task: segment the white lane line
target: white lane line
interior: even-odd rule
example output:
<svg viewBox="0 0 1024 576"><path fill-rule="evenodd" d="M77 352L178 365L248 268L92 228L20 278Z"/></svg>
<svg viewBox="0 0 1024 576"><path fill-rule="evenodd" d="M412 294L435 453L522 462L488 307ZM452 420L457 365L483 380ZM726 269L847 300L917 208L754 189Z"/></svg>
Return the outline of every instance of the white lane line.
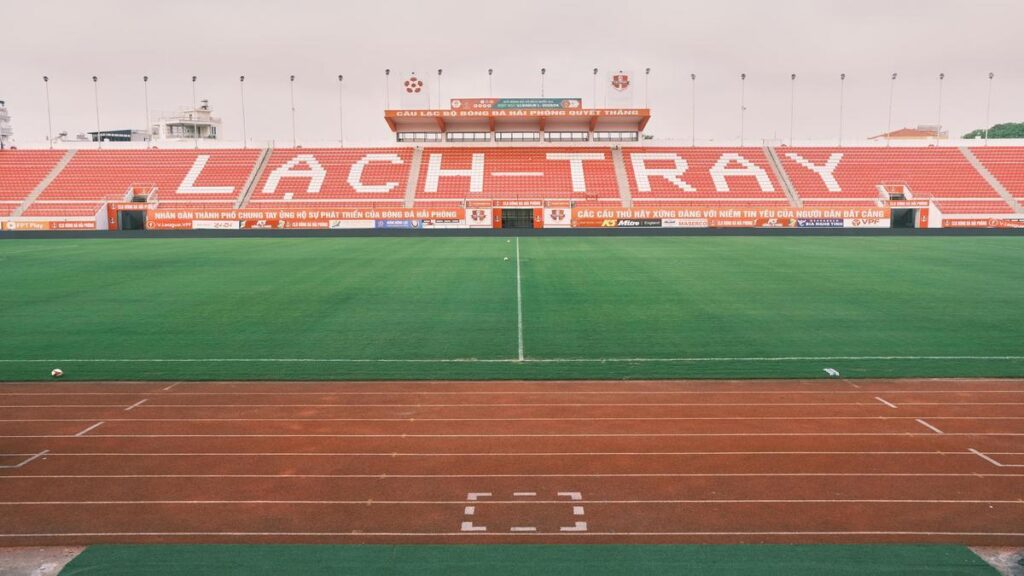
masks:
<svg viewBox="0 0 1024 576"><path fill-rule="evenodd" d="M335 479L344 478L355 479L390 480L413 479L435 479L554 478L698 478L743 477L761 478L776 477L899 477L944 478L1022 478L1024 474L946 473L887 473L867 472L863 473L803 472L789 473L591 473L583 474L563 473L541 474L465 474L461 475L449 474L125 474L91 475L79 474L57 475L26 475L8 476L0 475L0 480L78 479L97 478L113 479L172 478L240 478Z"/></svg>
<svg viewBox="0 0 1024 576"><path fill-rule="evenodd" d="M340 404L202 404L160 405L157 409L231 408L369 408L475 408L479 407L494 408L520 407L660 407L725 406L765 407L776 406L870 406L874 403L851 402L682 402L613 403L591 402L576 402L574 403L470 403L448 404L367 404L362 403ZM901 402L905 406L1024 406L1024 402ZM124 404L103 405L54 404L44 405L2 405L0 409L19 409L30 408L53 409L102 408L120 407Z"/></svg>
<svg viewBox="0 0 1024 576"><path fill-rule="evenodd" d="M595 433L573 434L556 433L546 434L96 434L92 437L113 438L311 438L390 438L413 439L453 439L470 438L479 439L502 438L676 438L699 437L878 437L896 436L901 437L930 436L933 434L906 432L798 432L792 433L770 432L729 432L725 433ZM1015 437L1024 436L1024 432L965 432L944 434L948 436ZM66 435L0 435L0 438L10 439L53 438L67 438L75 436Z"/></svg>
<svg viewBox="0 0 1024 576"><path fill-rule="evenodd" d="M897 406L891 403L880 397L876 396L875 399L882 403L891 408L897 408Z"/></svg>
<svg viewBox="0 0 1024 576"><path fill-rule="evenodd" d="M172 390L172 389L183 382L179 381L172 384L162 389L164 391L168 391Z"/></svg>
<svg viewBox="0 0 1024 576"><path fill-rule="evenodd" d="M563 422L648 421L656 422L667 421L758 421L795 420L810 421L821 420L830 422L840 420L861 421L859 420L879 421L879 416L754 416L688 417L563 417L483 418L379 418L112 418L109 422L304 422L412 422L517 422ZM934 419L947 420L1024 420L1024 416L926 416ZM0 419L0 422L16 423L21 422L88 422L94 420L87 418L30 418L26 419ZM902 420L919 419L914 416L886 416L885 420Z"/></svg>
<svg viewBox="0 0 1024 576"><path fill-rule="evenodd" d="M687 362L772 362L845 360L850 361L902 361L925 360L943 361L964 360L1006 360L1013 361L1024 360L1024 356L1014 356L799 356L777 357L670 357L598 358L532 358L523 360L504 358L483 359L479 358L393 359L353 358L156 358L134 359L127 358L29 359L0 359L0 363L49 363L53 362L76 363L243 363L249 362L316 363L515 363L519 362L540 363L592 363Z"/></svg>
<svg viewBox="0 0 1024 576"><path fill-rule="evenodd" d="M75 435L76 437L80 437L106 423L102 421L90 426L76 434Z"/></svg>
<svg viewBox="0 0 1024 576"><path fill-rule="evenodd" d="M588 501L586 505L694 505L747 504L923 504L1024 505L1023 500L937 500L915 499L711 499L692 499L688 500L604 500ZM96 506L159 505L311 505L365 506L369 503L365 500L340 501L328 500L147 500L143 501L22 501L0 502L0 507L33 506ZM461 501L383 501L373 500L372 505L424 506L439 505L447 506L465 503ZM564 501L492 501L488 504L503 505L565 505ZM475 516L475 506L465 506L464 516ZM584 516L584 506L573 506L575 516Z"/></svg>
<svg viewBox="0 0 1024 576"><path fill-rule="evenodd" d="M430 457L476 457L557 457L640 456L662 457L669 456L788 456L792 455L803 456L837 455L844 456L896 456L911 455L934 456L969 456L968 452L956 451L948 452L931 450L929 451L690 451L610 452L458 452L415 453L383 452L262 452L201 452L133 453L111 452L49 452L51 457L212 457L220 458L231 457L245 458L266 457L280 458L285 457L327 457L331 458L344 457L384 457L388 458L405 457L417 458ZM996 455L1024 456L1024 452L987 452ZM28 456L32 454L12 454L0 454L0 456Z"/></svg>
<svg viewBox="0 0 1024 576"><path fill-rule="evenodd" d="M109 538L132 537L195 537L199 536L248 538L253 537L352 537L356 538L373 537L423 537L430 538L454 536L487 536L508 537L511 533L486 532L486 527L473 527L471 523L463 522L463 532L253 532L80 532L58 533L16 533L0 534L0 538L69 538L90 537ZM886 531L772 531L750 532L728 531L710 532L684 531L666 532L581 532L521 532L516 534L522 536L587 536L648 537L669 536L690 537L787 536L918 536L941 537L1023 537L1024 532ZM467 534L471 531L481 531L473 534Z"/></svg>
<svg viewBox="0 0 1024 576"><path fill-rule="evenodd" d="M522 302L520 252L520 246L519 239L517 236L516 241L516 281L517 303L517 319L518 341L518 361L521 362L525 360L523 330L523 313Z"/></svg>
<svg viewBox="0 0 1024 576"><path fill-rule="evenodd" d="M915 421L926 427L938 434L944 434L944 432L938 428L932 425L926 421L919 418Z"/></svg>
<svg viewBox="0 0 1024 576"><path fill-rule="evenodd" d="M320 396L324 397L339 396L467 396L477 395L522 396L564 395L568 396L607 395L627 395L631 396L658 395L789 395L809 394L826 396L838 395L859 395L865 393L851 390L788 390L784 389L718 390L710 388L700 390L517 390L413 391L357 391L345 390L260 392L256 391L194 391L178 393L172 396ZM885 390L872 390L878 394L1024 394L1024 390L985 389L979 390L964 389L942 390L889 389ZM86 392L68 391L64 392L0 392L0 396L122 396L134 394L130 392ZM344 386L361 384L357 382L343 382ZM554 381L551 385L556 386L565 382Z"/></svg>
<svg viewBox="0 0 1024 576"><path fill-rule="evenodd" d="M148 399L143 399L130 406L124 409L126 410L123 411L130 411L140 406L144 403L148 401Z"/></svg>

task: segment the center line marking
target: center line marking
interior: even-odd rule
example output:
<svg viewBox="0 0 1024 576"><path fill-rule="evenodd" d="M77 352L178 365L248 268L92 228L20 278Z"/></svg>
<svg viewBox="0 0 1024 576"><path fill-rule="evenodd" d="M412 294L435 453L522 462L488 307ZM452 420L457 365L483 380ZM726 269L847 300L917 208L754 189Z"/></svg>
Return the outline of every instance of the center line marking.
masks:
<svg viewBox="0 0 1024 576"><path fill-rule="evenodd" d="M517 236L516 241L516 279L518 334L518 361L522 362L525 358L524 353L523 330L523 319L522 304L521 281L520 252L519 239Z"/></svg>
<svg viewBox="0 0 1024 576"><path fill-rule="evenodd" d="M130 411L148 401L148 399L144 399L136 403L131 406L127 407L124 411Z"/></svg>
<svg viewBox="0 0 1024 576"><path fill-rule="evenodd" d="M891 408L897 408L897 406L887 401L886 400L876 396L875 399Z"/></svg>
<svg viewBox="0 0 1024 576"><path fill-rule="evenodd" d="M916 423L917 422L939 434L943 434L945 433L941 430L922 419L916 419Z"/></svg>
<svg viewBox="0 0 1024 576"><path fill-rule="evenodd" d="M106 423L101 421L83 430L75 435L76 437L80 437Z"/></svg>

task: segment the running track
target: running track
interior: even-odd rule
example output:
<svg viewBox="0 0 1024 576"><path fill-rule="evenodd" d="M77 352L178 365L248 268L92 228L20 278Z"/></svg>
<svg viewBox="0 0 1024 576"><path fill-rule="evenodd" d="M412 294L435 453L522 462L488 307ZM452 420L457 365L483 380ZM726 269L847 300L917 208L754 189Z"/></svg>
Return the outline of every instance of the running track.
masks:
<svg viewBox="0 0 1024 576"><path fill-rule="evenodd" d="M537 543L940 542L1024 547L1024 380L815 380L811 381L240 383L0 383L0 546L142 542Z"/></svg>

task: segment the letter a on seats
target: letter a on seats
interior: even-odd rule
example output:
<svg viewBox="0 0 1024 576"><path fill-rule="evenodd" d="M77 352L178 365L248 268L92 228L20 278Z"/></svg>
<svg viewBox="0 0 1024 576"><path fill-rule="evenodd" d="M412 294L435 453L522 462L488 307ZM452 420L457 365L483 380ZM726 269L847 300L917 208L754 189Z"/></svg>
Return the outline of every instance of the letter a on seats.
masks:
<svg viewBox="0 0 1024 576"><path fill-rule="evenodd" d="M272 171L262 191L266 194L274 193L282 178L309 178L306 193L313 194L320 192L326 177L326 171L313 154L301 154L294 157L283 165ZM294 169L300 164L304 164L307 169Z"/></svg>
<svg viewBox="0 0 1024 576"><path fill-rule="evenodd" d="M724 153L710 170L710 172L717 192L729 192L730 188L726 180L727 177L744 176L753 176L759 184L762 192L774 192L775 188L766 172L755 164L737 153ZM743 168L729 168L730 163L740 164Z"/></svg>
<svg viewBox="0 0 1024 576"><path fill-rule="evenodd" d="M484 170L484 154L472 154L471 165L469 169L441 169L443 154L431 154L428 161L428 166L424 188L424 192L437 192L440 177L468 177L470 181L469 192L474 193L483 192Z"/></svg>
<svg viewBox="0 0 1024 576"><path fill-rule="evenodd" d="M215 194L226 195L234 192L234 186L214 186L203 187L194 185L211 157L208 155L198 155L196 159L186 176L177 189L177 194Z"/></svg>

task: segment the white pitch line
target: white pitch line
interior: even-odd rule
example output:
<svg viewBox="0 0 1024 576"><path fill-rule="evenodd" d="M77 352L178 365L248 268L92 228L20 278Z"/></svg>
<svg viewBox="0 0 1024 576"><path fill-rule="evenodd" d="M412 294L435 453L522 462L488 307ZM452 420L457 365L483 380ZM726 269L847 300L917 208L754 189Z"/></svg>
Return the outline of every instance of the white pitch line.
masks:
<svg viewBox="0 0 1024 576"><path fill-rule="evenodd" d="M875 399L882 403L891 408L896 408L898 407L890 402L889 402L880 397L876 396Z"/></svg>
<svg viewBox="0 0 1024 576"><path fill-rule="evenodd" d="M513 534L508 532L484 532L485 527L471 527L482 532L365 532L361 531L339 532L92 532L0 534L0 538L69 538L92 537L102 538L147 537L161 538L172 537L236 537L240 538L263 537L349 537L358 539L368 537L424 537L428 538L462 536L477 538L483 536L507 537ZM1023 537L1024 532L970 532L900 531L771 531L751 532L729 531L707 532L528 532L514 533L519 536L576 536L657 537L661 536L698 537L813 536L918 536L941 537Z"/></svg>
<svg viewBox="0 0 1024 576"><path fill-rule="evenodd" d="M517 320L518 342L518 361L521 362L525 360L523 330L523 313L522 302L520 252L520 246L519 239L517 236L516 241L516 282L517 304Z"/></svg>
<svg viewBox="0 0 1024 576"><path fill-rule="evenodd" d="M464 501L430 501L304 500L147 500L143 501L22 501L0 502L0 507L37 506L106 506L149 505L311 505L366 506L386 505L395 506L446 506L464 504ZM1024 500L1014 500L880 499L675 499L660 500L605 500L587 501L585 505L692 505L749 504L921 504L1024 505ZM548 501L489 501L488 504L501 505L541 505L564 506L567 502L560 500ZM464 506L464 516L475 516L475 506ZM573 506L573 515L580 516L585 515L584 506Z"/></svg>
<svg viewBox="0 0 1024 576"><path fill-rule="evenodd" d="M532 358L521 360L530 363L610 363L683 362L765 362L816 361L842 360L847 361L863 361L954 360L1024 360L1024 356L790 356L786 357L669 357L655 358L645 357L623 358ZM49 363L53 362L76 363L241 363L251 362L290 363L511 363L522 362L518 359L502 358L463 358L424 359L318 358L169 358L121 359L113 358L99 359L95 358L61 359L0 359L0 363Z"/></svg>
<svg viewBox="0 0 1024 576"><path fill-rule="evenodd" d="M102 421L90 426L76 434L75 435L76 437L80 437L106 423Z"/></svg>
<svg viewBox="0 0 1024 576"><path fill-rule="evenodd" d="M919 418L915 421L939 434L944 434L944 432L938 428L934 426L922 419Z"/></svg>
<svg viewBox="0 0 1024 576"><path fill-rule="evenodd" d="M148 399L143 399L130 406L124 409L126 410L123 411L130 411L148 401Z"/></svg>

